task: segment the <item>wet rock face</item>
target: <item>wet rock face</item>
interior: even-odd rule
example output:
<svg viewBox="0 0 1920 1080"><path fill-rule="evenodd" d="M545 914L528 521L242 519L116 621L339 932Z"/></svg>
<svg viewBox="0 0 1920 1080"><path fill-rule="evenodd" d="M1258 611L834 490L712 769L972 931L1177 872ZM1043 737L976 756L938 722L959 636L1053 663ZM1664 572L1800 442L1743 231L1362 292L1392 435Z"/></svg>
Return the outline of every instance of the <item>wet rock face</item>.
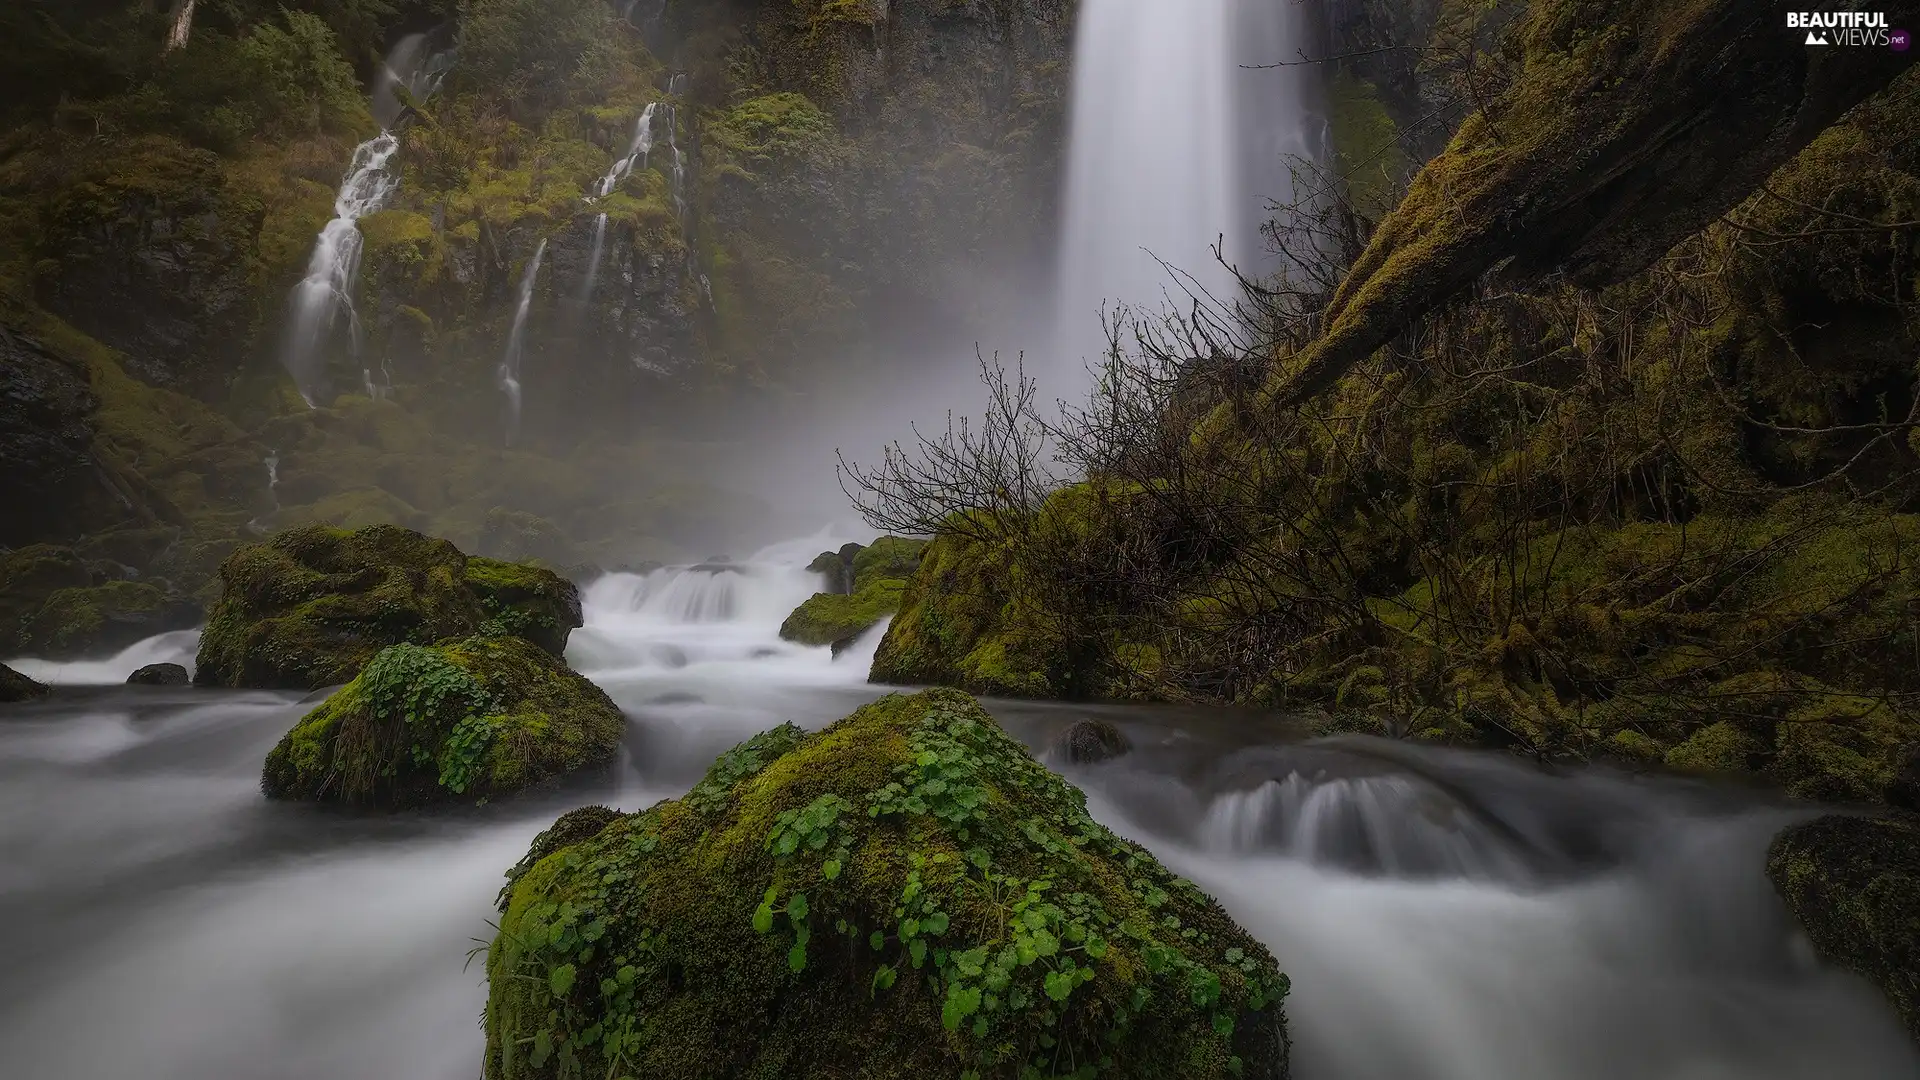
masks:
<svg viewBox="0 0 1920 1080"><path fill-rule="evenodd" d="M75 502L74 488L91 486L89 451L95 434L92 417L97 404L84 372L46 352L35 340L0 327L0 545L15 545L50 539L66 539Z"/></svg>
<svg viewBox="0 0 1920 1080"><path fill-rule="evenodd" d="M1878 988L1895 1008L1916 1040L1920 1042L1920 819L1910 814L1884 819L1831 815L1789 828L1777 837L1769 854L1768 875L1823 958L1858 973Z"/></svg>
<svg viewBox="0 0 1920 1080"><path fill-rule="evenodd" d="M258 222L223 199L224 169L213 153L155 140L72 187L55 212L51 247L60 251L58 272L39 280L40 302L77 328L123 353L129 373L150 384L190 390L202 388L217 369L230 369L253 332L255 291L248 275Z"/></svg>
<svg viewBox="0 0 1920 1080"><path fill-rule="evenodd" d="M186 686L190 684L190 674L184 666L172 663L158 663L144 666L133 672L127 679L128 685L165 686Z"/></svg>
<svg viewBox="0 0 1920 1080"><path fill-rule="evenodd" d="M1133 748L1131 741L1115 726L1105 721L1089 718L1078 721L1065 731L1055 743L1055 749L1066 761L1078 765L1095 764L1115 759L1130 753Z"/></svg>

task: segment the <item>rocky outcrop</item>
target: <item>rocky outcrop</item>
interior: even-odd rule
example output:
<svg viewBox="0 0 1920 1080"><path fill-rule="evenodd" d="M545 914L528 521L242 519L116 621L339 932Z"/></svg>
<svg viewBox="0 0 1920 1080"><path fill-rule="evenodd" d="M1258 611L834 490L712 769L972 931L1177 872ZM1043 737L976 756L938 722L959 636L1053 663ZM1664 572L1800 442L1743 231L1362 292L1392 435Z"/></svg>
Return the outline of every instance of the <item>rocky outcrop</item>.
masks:
<svg viewBox="0 0 1920 1080"><path fill-rule="evenodd" d="M15 703L37 699L45 696L50 692L49 688L0 663L0 704Z"/></svg>
<svg viewBox="0 0 1920 1080"><path fill-rule="evenodd" d="M1883 88L1907 66L1900 54L1884 49L1811 49L1781 25L1777 10L1735 0L1716 0L1673 12L1644 0L1619 0L1599 5L1544 0L1531 6L1512 37L1511 80L1485 108L1468 117L1444 152L1426 165L1399 206L1383 221L1331 300L1319 338L1281 367L1268 391L1274 407L1291 406L1323 391L1416 318L1451 298L1498 264L1516 281L1557 274L1587 286L1615 283L1637 272L1738 203L1851 107ZM1920 7L1910 3L1887 10L1894 25L1914 22Z"/></svg>
<svg viewBox="0 0 1920 1080"><path fill-rule="evenodd" d="M98 403L82 371L46 352L36 341L0 325L0 508L0 545L16 545L55 539L70 539L80 522L77 505L97 482L92 476L93 413Z"/></svg>
<svg viewBox="0 0 1920 1080"><path fill-rule="evenodd" d="M221 567L222 596L210 614L196 661L195 682L204 686L311 689L348 682L382 648L405 643L425 645L484 632L521 636L553 655L562 653L571 629L582 624L576 586L548 570L465 555L448 542L392 526L373 526L353 532L313 525L283 533L268 542L237 550Z"/></svg>
<svg viewBox="0 0 1920 1080"><path fill-rule="evenodd" d="M1829 815L1786 829L1773 843L1767 867L1769 876L1822 957L1867 979L1887 997L1916 1041L1920 1041L1920 818L1909 815L1887 818Z"/></svg>
<svg viewBox="0 0 1920 1080"><path fill-rule="evenodd" d="M132 568L108 557L84 558L76 549L51 545L29 545L0 555L0 650L51 659L67 659L110 653L154 634L197 626L203 612L198 602L173 591L163 579L139 580ZM114 545L91 545L94 553L113 552Z"/></svg>
<svg viewBox="0 0 1920 1080"><path fill-rule="evenodd" d="M726 753L687 795L632 815L563 818L517 869L488 959L487 1075L540 1077L620 1071L671 1080L724 1076L994 1076L1047 1071L1052 1061L1102 1062L1102 1077L1283 1080L1288 1071L1284 977L1268 952L1205 894L1087 816L1084 796L1037 763L964 694L936 691L884 699L814 735L785 724Z"/></svg>
<svg viewBox="0 0 1920 1080"><path fill-rule="evenodd" d="M602 691L550 654L518 636L499 635L468 638L431 647L397 645L381 650L353 680L304 717L267 756L261 785L269 797L397 808L449 802L486 802L614 758L625 727L620 711Z"/></svg>
<svg viewBox="0 0 1920 1080"><path fill-rule="evenodd" d="M824 553L808 568L823 567L829 589L808 599L783 622L779 635L784 639L811 646L833 645L837 651L899 609L901 597L926 547L926 542L885 536L869 546L849 545L836 553Z"/></svg>

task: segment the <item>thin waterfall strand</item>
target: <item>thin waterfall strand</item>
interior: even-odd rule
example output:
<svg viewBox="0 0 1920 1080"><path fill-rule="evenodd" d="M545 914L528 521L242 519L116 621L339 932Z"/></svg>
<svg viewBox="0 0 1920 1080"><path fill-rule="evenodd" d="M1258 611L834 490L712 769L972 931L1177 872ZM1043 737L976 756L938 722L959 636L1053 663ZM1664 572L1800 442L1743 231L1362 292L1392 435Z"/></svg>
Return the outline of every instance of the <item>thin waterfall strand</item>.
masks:
<svg viewBox="0 0 1920 1080"><path fill-rule="evenodd" d="M649 103L637 119L635 135L626 155L615 162L596 187L592 202L598 202L608 197L635 168L646 169L653 143L653 121L659 103ZM590 302L594 293L609 215L603 212L597 215L588 271L582 291L581 304Z"/></svg>
<svg viewBox="0 0 1920 1080"><path fill-rule="evenodd" d="M521 372L526 324L530 312L534 288L547 246L546 240L542 238L524 273L520 284L517 304L505 353L498 374L499 385L506 397L509 411L506 440L511 443L518 433L522 407L522 389Z"/></svg>
<svg viewBox="0 0 1920 1080"><path fill-rule="evenodd" d="M344 314L348 325L351 349L358 354L359 330L352 297L364 241L357 224L360 218L383 207L399 186L399 175L389 166L400 145L393 134L384 132L356 148L348 173L335 199L335 216L320 232L303 281L294 288L291 301L292 313L282 359L304 399L312 406L324 382L324 366L320 354L321 346Z"/></svg>

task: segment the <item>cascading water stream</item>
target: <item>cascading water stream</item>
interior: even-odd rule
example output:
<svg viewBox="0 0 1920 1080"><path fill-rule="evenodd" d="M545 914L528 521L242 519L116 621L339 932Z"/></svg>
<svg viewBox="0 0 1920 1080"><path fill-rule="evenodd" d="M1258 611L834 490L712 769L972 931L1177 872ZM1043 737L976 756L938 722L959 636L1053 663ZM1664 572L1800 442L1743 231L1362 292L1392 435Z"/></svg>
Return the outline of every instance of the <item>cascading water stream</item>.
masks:
<svg viewBox="0 0 1920 1080"><path fill-rule="evenodd" d="M1233 275L1219 259L1257 275L1267 269L1260 231L1265 206L1289 197L1286 155L1312 156L1309 93L1300 73L1272 64L1297 59L1307 31L1300 5L1281 0L1083 0L1077 34L1057 302L1058 320L1052 376L1061 392L1079 389L1081 365L1105 350L1099 316L1120 307L1156 311L1166 296L1185 308L1185 291L1203 292L1231 305L1237 297Z"/></svg>
<svg viewBox="0 0 1920 1080"><path fill-rule="evenodd" d="M608 197L625 178L637 168L646 169L653 144L653 125L658 102L647 105L636 122L635 134L626 155L615 162L596 187L593 201L597 202ZM603 212L597 215L588 269L581 295L581 304L590 302L594 293L609 216Z"/></svg>
<svg viewBox="0 0 1920 1080"><path fill-rule="evenodd" d="M388 166L400 147L397 137L387 131L357 147L335 201L335 216L320 232L304 278L294 289L291 300L291 315L281 359L308 405L313 405L326 384L321 348L343 315L347 321L350 350L358 357L360 333L352 298L364 240L356 223L362 217L381 208L399 187L400 176ZM370 381L371 373L363 371L363 378Z"/></svg>
<svg viewBox="0 0 1920 1080"><path fill-rule="evenodd" d="M508 406L507 439L509 445L518 434L522 409L522 386L521 373L527 321L531 310L534 289L547 247L544 237L539 243L522 276L514 315L503 360L498 370L498 384L506 397Z"/></svg>

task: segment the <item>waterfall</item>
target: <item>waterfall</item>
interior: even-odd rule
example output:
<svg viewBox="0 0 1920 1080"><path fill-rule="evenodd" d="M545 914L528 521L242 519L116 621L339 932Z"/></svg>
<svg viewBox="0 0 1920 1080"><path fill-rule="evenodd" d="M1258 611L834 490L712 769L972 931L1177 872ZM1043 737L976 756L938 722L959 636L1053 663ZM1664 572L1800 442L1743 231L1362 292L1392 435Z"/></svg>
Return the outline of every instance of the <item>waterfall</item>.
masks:
<svg viewBox="0 0 1920 1080"><path fill-rule="evenodd" d="M1305 41L1304 16L1289 0L1084 0L1078 29L1058 295L1060 361L1069 373L1104 349L1098 312L1119 305L1156 310L1166 295L1184 306L1184 289L1203 290L1230 303L1235 298L1233 277L1214 257L1216 244L1230 263L1256 273L1265 269L1259 228L1267 202L1287 199L1285 153L1308 153L1309 103L1298 69L1249 69L1295 59Z"/></svg>
<svg viewBox="0 0 1920 1080"><path fill-rule="evenodd" d="M677 103L670 103L668 107L667 128L669 143L671 174L671 188L676 212L684 230L688 215L688 205L685 192L687 159L677 142ZM688 76L680 72L669 79L668 93L676 98L685 94Z"/></svg>
<svg viewBox="0 0 1920 1080"><path fill-rule="evenodd" d="M404 88L408 99L417 104L424 103L437 93L453 63L453 50L430 51L428 34L415 33L403 36L387 57L373 91L371 107L376 120L385 128L396 124L405 108L405 102L398 91Z"/></svg>
<svg viewBox="0 0 1920 1080"><path fill-rule="evenodd" d="M626 155L615 162L595 188L595 195L590 201L597 202L611 195L619 183L633 171L636 165L644 170L650 157L653 141L653 123L659 103L649 103L637 119L635 134ZM597 216L588 269L581 297L581 304L589 303L594 292L600 260L602 255L608 216L604 211Z"/></svg>
<svg viewBox="0 0 1920 1080"><path fill-rule="evenodd" d="M348 323L350 346L358 356L359 330L352 299L364 239L356 226L360 218L382 207L399 186L399 176L388 167L400 145L393 134L384 132L356 148L347 175L336 196L334 217L320 232L304 279L294 289L291 300L291 316L281 359L307 403L313 405L324 384L324 362L320 354L321 346L344 313Z"/></svg>
<svg viewBox="0 0 1920 1080"><path fill-rule="evenodd" d="M505 353L498 372L499 385L506 396L509 410L507 437L509 444L517 434L521 418L522 398L521 368L526 323L531 307L534 287L548 243L542 238L523 274L518 293L518 299Z"/></svg>

